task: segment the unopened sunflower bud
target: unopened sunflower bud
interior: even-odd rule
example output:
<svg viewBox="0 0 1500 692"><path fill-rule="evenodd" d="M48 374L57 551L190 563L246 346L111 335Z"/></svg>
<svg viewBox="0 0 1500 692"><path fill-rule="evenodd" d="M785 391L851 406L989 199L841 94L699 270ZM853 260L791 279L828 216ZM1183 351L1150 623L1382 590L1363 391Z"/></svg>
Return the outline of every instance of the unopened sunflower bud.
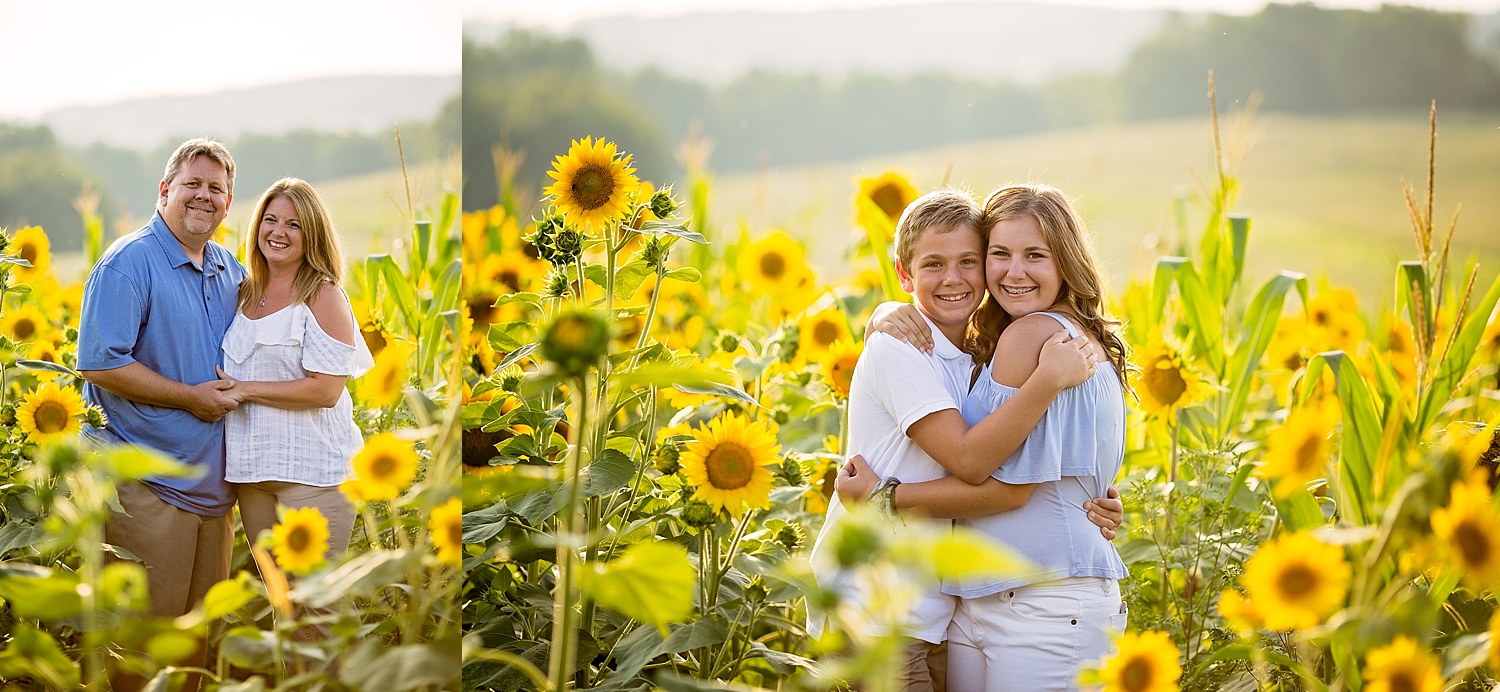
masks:
<svg viewBox="0 0 1500 692"><path fill-rule="evenodd" d="M506 392L514 394L519 392L524 376L519 373L511 372L502 375L499 380L499 385L500 389Z"/></svg>
<svg viewBox="0 0 1500 692"><path fill-rule="evenodd" d="M844 524L836 534L834 546L836 559L840 565L847 568L868 563L883 546L884 540L869 522L851 522Z"/></svg>
<svg viewBox="0 0 1500 692"><path fill-rule="evenodd" d="M14 425L16 421L16 416L17 410L14 404L8 403L0 407L0 427L8 427Z"/></svg>
<svg viewBox="0 0 1500 692"><path fill-rule="evenodd" d="M609 325L598 312L585 309L572 309L557 316L545 331L540 344L541 355L554 364L564 376L580 376L602 359L608 350L610 335Z"/></svg>
<svg viewBox="0 0 1500 692"><path fill-rule="evenodd" d="M643 258L650 270L654 272L662 269L671 248L659 237L653 236L646 241L643 250Z"/></svg>
<svg viewBox="0 0 1500 692"><path fill-rule="evenodd" d="M656 191L652 196L649 203L652 213L660 219L666 219L670 218L675 214L679 207L678 203L672 196L672 186L667 187Z"/></svg>
<svg viewBox="0 0 1500 692"><path fill-rule="evenodd" d="M701 528L711 526L718 522L718 511L712 506L706 503L698 501L690 501L683 507L682 514L683 521L692 527Z"/></svg>
<svg viewBox="0 0 1500 692"><path fill-rule="evenodd" d="M571 292L571 282L566 270L560 269L555 269L546 275L543 293L544 297L559 299L567 297Z"/></svg>
<svg viewBox="0 0 1500 692"><path fill-rule="evenodd" d="M773 420L779 425L786 425L790 420L790 412L785 406L777 406L772 412Z"/></svg>
<svg viewBox="0 0 1500 692"><path fill-rule="evenodd" d="M728 353L731 353L739 348L741 344L740 337L732 332L726 331L721 331L715 341L715 345L718 350Z"/></svg>
<svg viewBox="0 0 1500 692"><path fill-rule="evenodd" d="M749 605L754 606L764 603L770 593L769 589L764 583L760 575L755 575L750 578L749 582L744 588L744 598Z"/></svg>
<svg viewBox="0 0 1500 692"><path fill-rule="evenodd" d="M89 406L85 411L84 420L87 424L96 429L105 429L108 425L107 415L99 406Z"/></svg>
<svg viewBox="0 0 1500 692"><path fill-rule="evenodd" d="M803 484L805 479L801 464L795 459L791 457L786 457L783 461L780 467L780 475L787 485L796 486ZM784 424L778 420L778 425Z"/></svg>
<svg viewBox="0 0 1500 692"><path fill-rule="evenodd" d="M653 453L653 466L664 475L672 475L680 469L680 452L674 445L664 444L657 447Z"/></svg>
<svg viewBox="0 0 1500 692"><path fill-rule="evenodd" d="M68 343L76 343L78 336L78 331L76 327L70 326L64 330L65 342Z"/></svg>
<svg viewBox="0 0 1500 692"><path fill-rule="evenodd" d="M784 548L789 553L794 552L805 544L806 532L799 523L787 523L776 532L774 540Z"/></svg>

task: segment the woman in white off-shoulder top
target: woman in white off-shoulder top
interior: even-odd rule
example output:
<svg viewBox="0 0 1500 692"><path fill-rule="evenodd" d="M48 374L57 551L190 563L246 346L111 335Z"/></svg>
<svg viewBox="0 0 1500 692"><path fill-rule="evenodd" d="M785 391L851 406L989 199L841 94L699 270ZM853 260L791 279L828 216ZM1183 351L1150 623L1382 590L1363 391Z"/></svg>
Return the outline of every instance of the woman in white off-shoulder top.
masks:
<svg viewBox="0 0 1500 692"><path fill-rule="evenodd" d="M265 191L256 204L245 246L249 275L240 287L238 311L223 341L224 375L236 383L224 393L242 403L226 417L226 480L235 485L244 533L253 545L260 533L278 524L277 504L293 509L316 507L329 523L328 559L347 550L355 513L338 486L348 477L351 457L362 447L363 438L352 417L352 402L344 383L370 370L374 362L357 329L349 301L340 287L345 262L341 247L324 202L309 184L297 178L282 178Z"/></svg>

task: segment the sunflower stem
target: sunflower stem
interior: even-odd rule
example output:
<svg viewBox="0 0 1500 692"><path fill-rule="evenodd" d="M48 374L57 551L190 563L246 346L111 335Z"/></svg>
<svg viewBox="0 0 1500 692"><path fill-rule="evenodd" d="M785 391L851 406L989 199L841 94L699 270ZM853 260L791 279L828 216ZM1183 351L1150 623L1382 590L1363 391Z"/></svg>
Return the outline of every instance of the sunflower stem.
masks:
<svg viewBox="0 0 1500 692"><path fill-rule="evenodd" d="M557 580L554 596L553 631L549 656L549 679L555 692L560 692L568 687L569 671L576 657L577 641L577 618L573 606L574 602L576 555L574 544L576 540L576 524L580 487L579 479L588 411L587 374L576 378L573 396L577 414L573 447L567 457L563 478L566 487L567 499L558 515L559 527L557 534Z"/></svg>

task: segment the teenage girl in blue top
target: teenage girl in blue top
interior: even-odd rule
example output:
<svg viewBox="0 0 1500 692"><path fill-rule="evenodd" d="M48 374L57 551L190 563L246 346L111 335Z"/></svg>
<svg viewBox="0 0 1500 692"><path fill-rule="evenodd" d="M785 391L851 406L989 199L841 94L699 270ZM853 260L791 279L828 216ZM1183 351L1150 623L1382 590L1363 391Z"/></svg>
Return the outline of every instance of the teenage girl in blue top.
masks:
<svg viewBox="0 0 1500 692"><path fill-rule="evenodd" d="M950 637L948 690L1076 690L1080 667L1109 653L1109 630L1124 630L1125 616L1117 581L1128 574L1120 556L1079 508L1092 497L1102 496L1120 469L1124 446L1126 349L1105 309L1102 278L1081 221L1062 192L1048 186L1018 185L998 189L985 201L983 223L988 229L986 281L990 296L971 321L971 345L977 362L990 362L978 375L961 412L972 425L1010 397L1034 370L1042 343L1061 326L1072 335L1087 338L1106 359L1087 382L1062 392L1020 448L992 476L1031 493L1022 508L958 521L1007 544L1033 564L1033 572L1004 579L944 583L944 591L962 598L953 626L961 636ZM922 511L929 493L919 483L895 487L894 506ZM857 494L876 479L859 458L841 477L841 489Z"/></svg>

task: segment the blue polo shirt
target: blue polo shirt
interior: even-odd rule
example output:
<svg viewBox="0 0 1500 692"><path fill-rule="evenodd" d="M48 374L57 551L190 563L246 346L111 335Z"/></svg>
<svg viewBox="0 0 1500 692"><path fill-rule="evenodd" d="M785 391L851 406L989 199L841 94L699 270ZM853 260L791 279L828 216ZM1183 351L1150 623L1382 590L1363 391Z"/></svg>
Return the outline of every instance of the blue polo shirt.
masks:
<svg viewBox="0 0 1500 692"><path fill-rule="evenodd" d="M158 213L148 225L115 241L91 270L85 285L79 330L77 366L79 370L111 370L137 362L166 378L191 385L218 379L214 366L221 364L221 342L235 314L237 291L247 272L228 249L212 241L205 246L202 267L188 258L184 250ZM151 447L202 471L196 477L148 479L145 483L163 500L181 509L205 516L224 516L234 504L234 493L225 478L224 425L205 422L184 410L149 405L123 398L86 382L82 391L86 401L100 406L108 416L106 429L84 426L83 436L102 443L130 443Z"/></svg>

